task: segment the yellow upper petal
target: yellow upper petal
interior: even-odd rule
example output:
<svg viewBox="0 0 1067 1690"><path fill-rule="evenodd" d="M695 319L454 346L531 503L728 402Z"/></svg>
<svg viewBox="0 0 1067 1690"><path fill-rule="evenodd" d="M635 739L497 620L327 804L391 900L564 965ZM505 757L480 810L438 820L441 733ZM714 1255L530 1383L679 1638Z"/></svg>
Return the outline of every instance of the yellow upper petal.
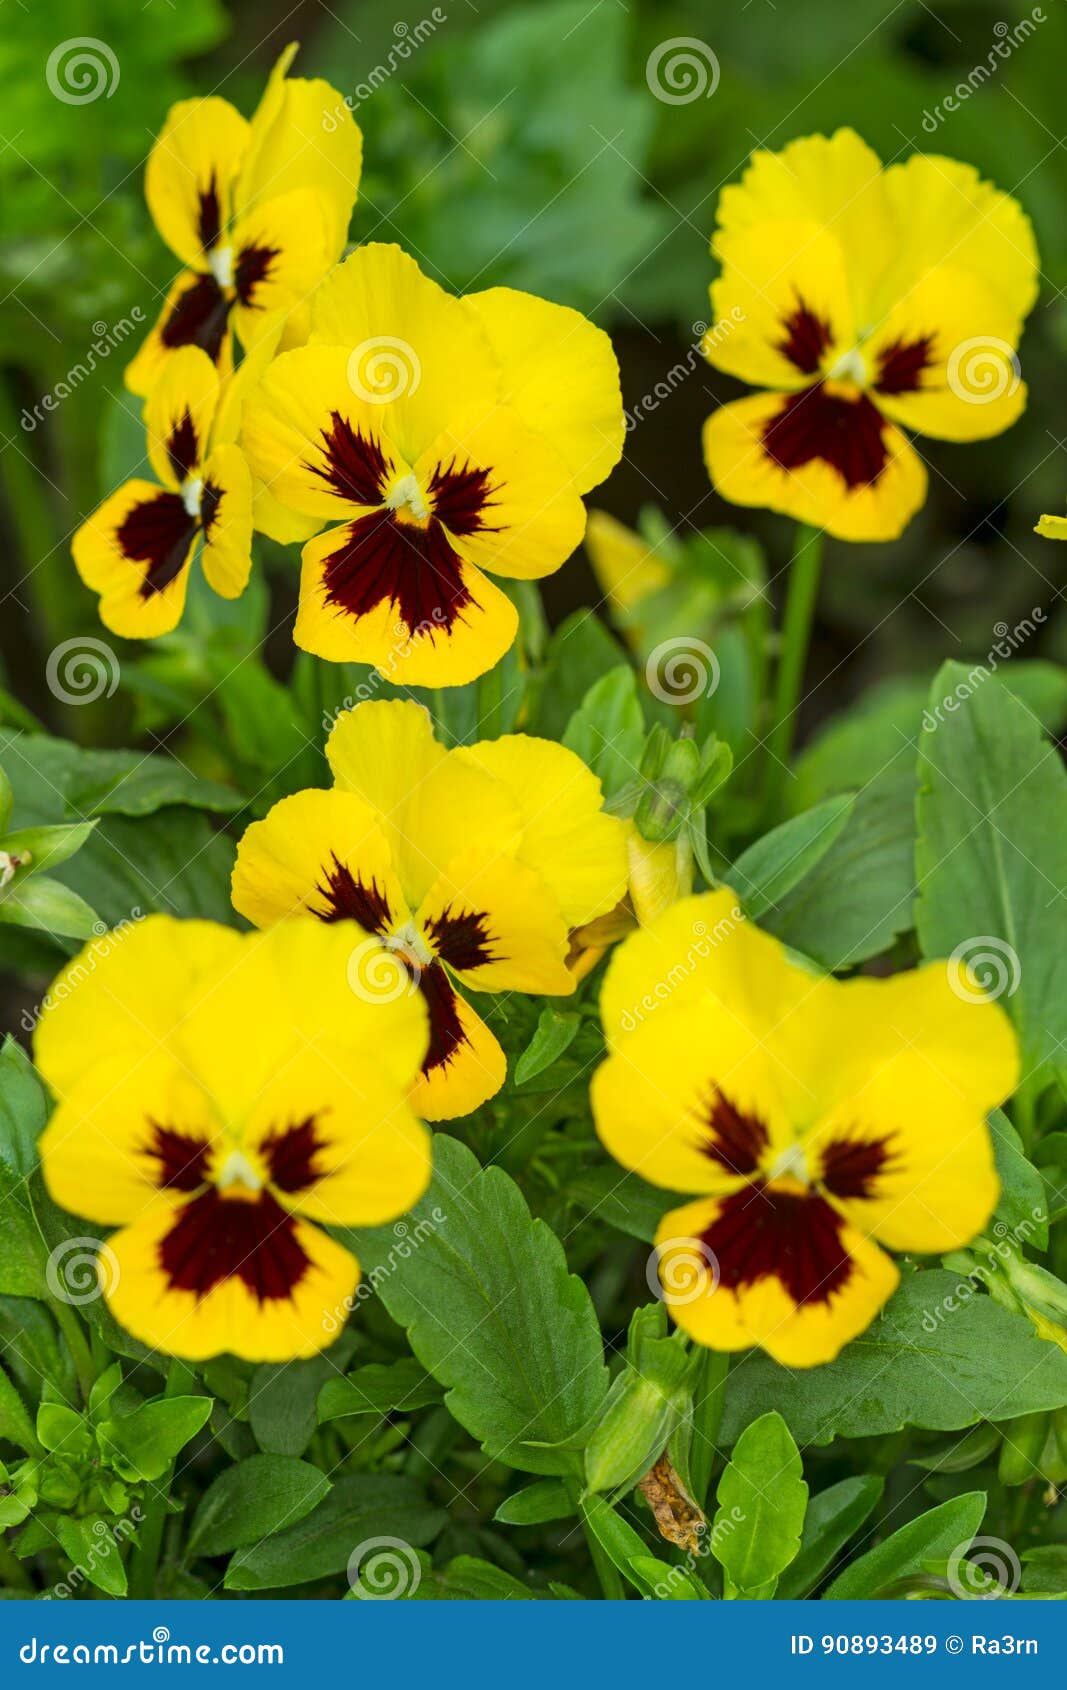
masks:
<svg viewBox="0 0 1067 1690"><path fill-rule="evenodd" d="M232 218L234 186L249 139L249 125L230 103L218 97L182 101L171 107L166 122L151 151L146 168L145 191L149 209L160 234L181 261L201 273L208 269L207 254L213 234L216 240Z"/></svg>

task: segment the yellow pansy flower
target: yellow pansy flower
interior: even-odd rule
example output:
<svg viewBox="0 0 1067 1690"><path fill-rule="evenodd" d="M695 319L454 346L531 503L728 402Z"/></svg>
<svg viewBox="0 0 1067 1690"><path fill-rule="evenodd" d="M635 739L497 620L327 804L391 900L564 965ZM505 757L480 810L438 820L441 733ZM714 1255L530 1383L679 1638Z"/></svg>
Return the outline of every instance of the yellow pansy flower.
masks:
<svg viewBox="0 0 1067 1690"><path fill-rule="evenodd" d="M353 951L352 982L371 1000L397 992L394 958L406 969L407 985L430 1009L430 1043L412 1104L429 1121L465 1115L494 1095L504 1082L507 1061L497 1040L460 991L570 994L577 982L566 964L569 930L614 908L626 880L622 825L602 812L600 783L574 754L554 743L517 734L448 751L435 740L428 712L412 702L365 702L338 719L325 748L336 783L332 791L307 790L284 799L246 831L239 845L233 880L233 905L259 928L296 916L313 916L326 923L355 923L375 937Z"/></svg>
<svg viewBox="0 0 1067 1690"><path fill-rule="evenodd" d="M319 288L312 302L309 345L280 355L248 402L243 439L254 473L275 503L327 530L305 544L295 640L302 648L330 660L372 663L399 685L460 685L490 669L514 642L519 620L513 603L485 572L516 579L540 578L559 568L583 538L585 515L582 495L606 477L620 456L624 431L617 365L608 338L577 312L505 287L461 299L444 292L397 246L371 244L356 250Z"/></svg>
<svg viewBox="0 0 1067 1690"><path fill-rule="evenodd" d="M132 478L110 496L74 534L71 553L83 582L100 595L99 614L107 627L123 637L152 637L172 631L181 619L195 544L202 539L202 566L209 585L223 598L237 598L246 586L251 566L253 488L248 466L234 440L240 423L241 372L221 384L209 357L197 347L185 347L170 359L145 405L149 460L160 482Z"/></svg>
<svg viewBox="0 0 1067 1690"><path fill-rule="evenodd" d="M302 310L311 292L343 252L359 184L362 143L359 129L335 90L326 81L289 78L286 73L298 48L293 43L281 54L250 123L228 101L214 96L180 102L172 108L147 160L145 197L158 231L185 267L172 286L155 327L125 373L131 391L145 395L176 348L193 345L203 349L225 375L233 363L233 332L246 349L272 324Z"/></svg>
<svg viewBox="0 0 1067 1690"><path fill-rule="evenodd" d="M1031 224L1016 201L981 179L973 167L943 157L918 155L887 168L853 130L798 139L778 153L756 151L740 182L722 193L712 250L722 269L711 290L714 327L705 340L705 354L715 367L771 391L720 406L705 425L703 450L715 489L736 504L769 507L849 541L885 541L898 535L925 500L926 468L902 430L955 442L995 436L1013 423L1026 405L1015 350L1036 295L1038 259Z"/></svg>
<svg viewBox="0 0 1067 1690"><path fill-rule="evenodd" d="M315 1354L337 1334L359 1282L359 1263L318 1225L380 1225L407 1211L425 1190L430 1174L429 1136L405 1098L426 1046L427 1019L421 1002L406 995L370 1006L346 985L352 935L306 923L246 936L210 923L153 916L116 935L106 955L74 959L53 990L35 1033L34 1060L59 1102L40 1144L45 1183L57 1204L100 1225L117 1227L100 1253L100 1282L111 1311L128 1332L153 1347L194 1361L229 1352L258 1362Z"/></svg>
<svg viewBox="0 0 1067 1690"><path fill-rule="evenodd" d="M790 960L783 946L744 919L728 891L686 899L622 943L607 970L600 1008L610 1054L593 1078L592 1099L598 1135L615 1159L650 1182L697 1199L664 1215L657 1233L663 1296L678 1326L709 1348L732 1351L758 1344L787 1367L826 1363L868 1325L898 1284L899 1272L886 1250L940 1253L980 1233L996 1204L998 1185L986 1115L1013 1090L1018 1074L1017 1046L1010 1022L996 1003L960 998L941 963L883 979L838 980L809 973Z"/></svg>

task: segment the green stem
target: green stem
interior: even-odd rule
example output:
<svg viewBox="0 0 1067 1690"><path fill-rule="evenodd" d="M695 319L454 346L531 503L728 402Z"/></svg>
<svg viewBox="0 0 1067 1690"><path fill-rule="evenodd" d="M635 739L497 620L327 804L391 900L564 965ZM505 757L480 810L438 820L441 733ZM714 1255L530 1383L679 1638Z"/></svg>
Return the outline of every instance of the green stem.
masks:
<svg viewBox="0 0 1067 1690"><path fill-rule="evenodd" d="M796 718L820 579L823 532L804 524L798 524L789 578L776 678L773 722L767 741L767 769L765 794L768 808L775 806L780 794L794 737Z"/></svg>
<svg viewBox="0 0 1067 1690"><path fill-rule="evenodd" d="M70 1306L60 1298L49 1298L48 1302L71 1355L83 1400L87 1401L97 1374L97 1369L94 1364L91 1349L80 1321Z"/></svg>
<svg viewBox="0 0 1067 1690"><path fill-rule="evenodd" d="M129 1593L130 1598L149 1599L153 1597L165 1525L173 1467L173 1462L156 1483L151 1499L146 1506L135 1550L130 1562ZM168 1398L183 1394L189 1389L193 1376L185 1363L175 1358L170 1362L164 1394Z"/></svg>

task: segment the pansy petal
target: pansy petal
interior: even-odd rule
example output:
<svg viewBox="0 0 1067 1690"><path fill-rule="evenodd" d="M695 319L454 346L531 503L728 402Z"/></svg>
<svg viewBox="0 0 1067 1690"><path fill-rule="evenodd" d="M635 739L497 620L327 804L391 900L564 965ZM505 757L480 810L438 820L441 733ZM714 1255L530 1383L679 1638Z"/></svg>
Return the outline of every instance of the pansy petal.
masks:
<svg viewBox="0 0 1067 1690"><path fill-rule="evenodd" d="M249 125L230 103L214 96L175 103L149 156L145 178L145 197L157 229L178 258L201 272L207 269L207 255L217 246L233 212L233 187L249 138Z"/></svg>
<svg viewBox="0 0 1067 1690"><path fill-rule="evenodd" d="M234 445L219 445L212 450L203 469L203 487L200 494L200 517L204 541L201 562L205 577L214 591L227 600L240 596L248 582L252 559L252 480L243 453Z"/></svg>
<svg viewBox="0 0 1067 1690"><path fill-rule="evenodd" d="M899 535L925 499L928 475L917 453L895 426L884 419L865 394L846 394L832 385L817 384L796 394L766 393L723 405L706 422L703 439L706 466L718 493L735 504L766 507L825 530L838 538L856 541L890 540Z"/></svg>
<svg viewBox="0 0 1067 1690"><path fill-rule="evenodd" d="M141 1054L168 1042L182 1021L201 984L233 964L242 952L242 939L236 932L211 922L151 915L138 922L128 923L90 942L60 972L48 993L34 1033L34 1062L56 1097L62 1099L95 1062L123 1056L131 1063Z"/></svg>
<svg viewBox="0 0 1067 1690"><path fill-rule="evenodd" d="M430 1013L430 1046L424 1067L411 1093L411 1106L422 1119L433 1122L466 1116L494 1096L506 1080L507 1059L494 1035L464 997L453 987L442 965L436 962L423 970L418 985Z"/></svg>
<svg viewBox="0 0 1067 1690"><path fill-rule="evenodd" d="M311 914L328 921L353 920L367 933L384 933L407 916L404 899L391 863L388 842L372 809L354 793L335 789L331 791L308 790L287 796L272 807L265 818L249 825L238 844L232 883L233 906L255 926L265 928L296 914Z"/></svg>
<svg viewBox="0 0 1067 1690"><path fill-rule="evenodd" d="M246 348L254 346L260 336L271 329L280 313L285 313L306 301L332 261L328 208L310 191L296 191L267 199L239 219L232 232L232 272L236 295L233 317L239 339Z"/></svg>
<svg viewBox="0 0 1067 1690"><path fill-rule="evenodd" d="M460 749L456 759L475 764L500 782L509 790L521 818L522 834L515 851L519 860L534 870L552 891L569 926L581 925L613 909L625 892L627 876L625 829L621 821L604 813L601 783L575 754L557 743L517 733Z"/></svg>
<svg viewBox="0 0 1067 1690"><path fill-rule="evenodd" d="M455 858L431 888L416 915L416 925L430 947L462 984L475 991L518 991L568 995L575 989L575 980L567 968L568 928L551 891L537 874L511 857L474 847Z"/></svg>
<svg viewBox="0 0 1067 1690"><path fill-rule="evenodd" d="M409 463L413 463L456 414L457 402L491 404L499 398L502 377L484 331L468 307L422 273L414 259L395 245L371 242L361 246L329 275L313 297L311 342L347 348L355 391L384 410L384 425Z"/></svg>
<svg viewBox="0 0 1067 1690"><path fill-rule="evenodd" d="M642 631L632 613L637 604L669 584L672 572L642 535L628 528L607 512L592 509L588 511L584 546L600 588L612 606L623 613L626 631L636 643L641 643Z"/></svg>
<svg viewBox="0 0 1067 1690"><path fill-rule="evenodd" d="M288 1214L264 1193L254 1201L222 1197L211 1191L178 1207L161 1201L109 1239L107 1265L102 1276L108 1306L119 1323L148 1346L195 1362L226 1353L254 1362L286 1361L316 1354L330 1343L344 1323L360 1278L357 1260L319 1228Z"/></svg>
<svg viewBox="0 0 1067 1690"><path fill-rule="evenodd" d="M489 411L465 411L435 439L413 467L417 482L428 489L430 508L460 554L493 573L517 579L538 579L557 570L581 542L585 524L585 507L571 485L568 468L554 447L524 426L516 411L502 404Z"/></svg>
<svg viewBox="0 0 1067 1690"><path fill-rule="evenodd" d="M144 408L148 454L153 471L164 486L175 491L202 465L218 402L219 385L216 371L208 355L197 347L181 348L169 359L152 388Z"/></svg>
<svg viewBox="0 0 1067 1690"><path fill-rule="evenodd" d="M807 220L783 220L718 234L714 249L724 268L711 289L712 322L703 340L703 351L713 366L757 385L791 390L804 387L817 375L827 373L854 342L856 329L848 278L848 260L837 233Z"/></svg>
<svg viewBox="0 0 1067 1690"><path fill-rule="evenodd" d="M502 371L501 399L518 413L526 427L549 441L569 468L575 490L581 495L605 480L620 458L625 434L617 361L609 337L577 311L511 288L499 287L466 296L465 305L477 315Z"/></svg>
<svg viewBox="0 0 1067 1690"><path fill-rule="evenodd" d="M369 663L396 686L461 686L491 669L513 644L518 628L518 613L512 601L453 546L443 528L434 523L425 528L400 523L390 510L368 512L349 525L321 534L304 545L299 604L293 639L300 648L332 662Z"/></svg>
<svg viewBox="0 0 1067 1690"><path fill-rule="evenodd" d="M190 556L199 531L198 520L187 511L180 494L136 479L119 488L76 532L72 541L72 556L83 582L101 595L99 613L106 627L127 638L151 638L170 631L179 623L184 607Z"/></svg>
<svg viewBox="0 0 1067 1690"><path fill-rule="evenodd" d="M233 366L233 350L231 326L231 302L223 293L213 275L188 270L181 273L169 290L156 323L124 372L125 385L134 394L144 396L150 393L161 372L175 352L184 347L198 347L206 353L222 378L229 375Z"/></svg>
<svg viewBox="0 0 1067 1690"><path fill-rule="evenodd" d="M323 79L290 78L286 73L295 53L295 45L286 49L276 62L250 126L249 142L236 192L237 202L243 213L262 199L276 198L297 189L313 192L329 214L329 262L335 262L343 250L359 185L362 159L362 135L341 95Z"/></svg>
<svg viewBox="0 0 1067 1690"><path fill-rule="evenodd" d="M1034 531L1043 537L1061 540L1067 540L1067 517L1056 515L1041 515Z"/></svg>
<svg viewBox="0 0 1067 1690"><path fill-rule="evenodd" d="M699 1343L713 1349L736 1350L758 1344L786 1368L810 1367L834 1360L844 1345L864 1331L896 1289L900 1274L891 1259L817 1196L748 1186L727 1197L690 1204L665 1215L656 1233L664 1300L675 1323Z"/></svg>

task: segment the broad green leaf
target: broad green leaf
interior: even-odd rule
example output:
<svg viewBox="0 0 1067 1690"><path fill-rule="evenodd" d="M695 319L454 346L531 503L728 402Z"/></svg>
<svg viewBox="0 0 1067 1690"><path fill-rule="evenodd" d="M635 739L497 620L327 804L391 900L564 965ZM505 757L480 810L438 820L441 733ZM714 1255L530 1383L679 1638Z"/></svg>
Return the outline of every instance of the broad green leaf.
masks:
<svg viewBox="0 0 1067 1690"><path fill-rule="evenodd" d="M569 1048L581 1025L581 1016L576 1012L561 1010L552 1005L546 1005L541 1011L533 1038L514 1064L513 1079L515 1086L520 1087L550 1067Z"/></svg>
<svg viewBox="0 0 1067 1690"><path fill-rule="evenodd" d="M152 1480L160 1478L175 1457L206 1423L211 1414L213 1399L209 1397L177 1396L151 1400L128 1414L105 1421L97 1430L101 1445L111 1458L117 1458L118 1469L125 1477Z"/></svg>
<svg viewBox="0 0 1067 1690"><path fill-rule="evenodd" d="M93 1515L76 1518L60 1515L55 1522L56 1535L72 1564L72 1570L62 1582L75 1589L86 1580L110 1597L124 1597L127 1592L127 1579L115 1530L115 1522Z"/></svg>
<svg viewBox="0 0 1067 1690"><path fill-rule="evenodd" d="M516 1526L535 1525L572 1516L576 1509L566 1486L560 1480L544 1479L535 1482L512 1494L498 1507L493 1517L498 1522Z"/></svg>
<svg viewBox="0 0 1067 1690"><path fill-rule="evenodd" d="M246 1591L277 1589L302 1584L358 1567L359 1551L373 1552L376 1541L386 1537L404 1546L397 1553L413 1557L414 1550L434 1540L448 1519L444 1511L429 1504L413 1481L399 1476L359 1474L340 1478L326 1498L302 1520L274 1536L236 1552L227 1568L225 1588Z"/></svg>
<svg viewBox="0 0 1067 1690"><path fill-rule="evenodd" d="M812 1592L846 1543L851 1539L873 1512L883 1492L884 1480L878 1475L863 1475L844 1479L809 1499L799 1552L779 1578L775 1596L780 1600L804 1598Z"/></svg>
<svg viewBox="0 0 1067 1690"><path fill-rule="evenodd" d="M898 1580L921 1572L925 1560L944 1560L967 1547L980 1527L986 1508L985 1492L970 1492L931 1509L849 1564L833 1581L824 1593L823 1600L875 1598Z"/></svg>
<svg viewBox="0 0 1067 1690"><path fill-rule="evenodd" d="M963 1429L985 1419L1007 1419L1067 1403L1067 1354L1037 1336L1029 1320L1002 1307L964 1280L939 1268L908 1274L882 1314L831 1363L814 1369L788 1370L755 1351L738 1362L730 1373L722 1433L728 1445L769 1400L775 1402L799 1444L825 1444L836 1436L865 1437L898 1430L907 1425L946 1431Z"/></svg>
<svg viewBox="0 0 1067 1690"><path fill-rule="evenodd" d="M89 902L109 928L151 912L214 920L230 925L239 925L230 900L230 881L235 853L234 840L216 830L207 816L187 807L172 806L139 819L113 813L104 817L83 849L58 871L61 879Z"/></svg>
<svg viewBox="0 0 1067 1690"><path fill-rule="evenodd" d="M257 1542L297 1523L321 1503L330 1490L330 1481L313 1465L290 1457L260 1454L226 1468L204 1493L193 1517L187 1547L189 1555L215 1556Z"/></svg>
<svg viewBox="0 0 1067 1690"><path fill-rule="evenodd" d="M1020 1037L1024 1075L1051 1063L1067 1039L1067 910L1059 889L1067 885L1067 772L1057 749L1048 742L1032 713L993 676L973 685L963 664L947 663L932 686L920 753L917 928L924 957L961 957L1012 1018Z"/></svg>
<svg viewBox="0 0 1067 1690"><path fill-rule="evenodd" d="M563 736L563 744L576 753L600 779L605 795L609 798L638 777L645 740L644 716L637 694L636 675L628 664L615 667L593 684L569 721Z"/></svg>
<svg viewBox="0 0 1067 1690"><path fill-rule="evenodd" d="M851 817L855 801L850 794L839 794L788 820L761 837L740 856L722 878L738 892L749 918L758 920L806 877L824 857Z"/></svg>
<svg viewBox="0 0 1067 1690"><path fill-rule="evenodd" d="M572 613L554 632L550 641L544 670L540 678L529 731L546 738L562 740L572 715L578 710L592 685L612 670L627 664L626 653L591 609L582 609Z"/></svg>
<svg viewBox="0 0 1067 1690"><path fill-rule="evenodd" d="M337 1380L340 1363L335 1353L331 1358L321 1355L300 1361L265 1364L256 1369L249 1387L249 1420L258 1445L265 1452L296 1457L304 1453L318 1423L316 1406L320 1391L328 1380Z"/></svg>
<svg viewBox="0 0 1067 1690"><path fill-rule="evenodd" d="M240 808L244 800L231 788L199 778L175 758L153 753L85 749L65 740L0 730L0 755L15 791L15 817L20 825L35 825L114 814L136 817L148 815L162 808L181 805L227 814Z"/></svg>
<svg viewBox="0 0 1067 1690"><path fill-rule="evenodd" d="M590 1218L603 1222L644 1243L652 1243L661 1218L667 1211L685 1201L685 1197L650 1185L638 1176L624 1171L612 1162L578 1175L567 1187L567 1194Z"/></svg>
<svg viewBox="0 0 1067 1690"><path fill-rule="evenodd" d="M29 928L63 938L88 939L99 929L99 917L94 909L80 896L60 881L43 875L34 875L11 886L0 898L0 923Z"/></svg>
<svg viewBox="0 0 1067 1690"><path fill-rule="evenodd" d="M1001 1110L994 1110L988 1120L993 1139L997 1171L1001 1187L995 1215L996 1225L1009 1230L1020 1243L1044 1249L1048 1242L1048 1204L1044 1181L1038 1171L1024 1154L1020 1137Z"/></svg>
<svg viewBox="0 0 1067 1690"><path fill-rule="evenodd" d="M709 1542L710 1551L724 1568L727 1596L742 1598L773 1596L779 1576L798 1553L808 1493L796 1444L779 1412L771 1410L749 1424L738 1439L717 1488L718 1505Z"/></svg>
<svg viewBox="0 0 1067 1690"><path fill-rule="evenodd" d="M586 1286L568 1271L562 1244L542 1220L534 1220L515 1182L499 1168L481 1169L472 1153L457 1141L439 1133L434 1140L434 1174L430 1189L409 1217L406 1255L400 1255L393 1227L337 1233L354 1251L390 1315L406 1328L417 1360L447 1388L447 1409L493 1457L526 1471L548 1474L579 1473L582 1461L570 1446L596 1417L607 1389L607 1375L598 1321Z"/></svg>
<svg viewBox="0 0 1067 1690"><path fill-rule="evenodd" d="M317 1414L319 1423L353 1415L368 1414L380 1416L393 1412L406 1413L442 1400L443 1388L412 1358L404 1358L390 1365L368 1364L343 1377L330 1377L322 1387L317 1400Z"/></svg>

